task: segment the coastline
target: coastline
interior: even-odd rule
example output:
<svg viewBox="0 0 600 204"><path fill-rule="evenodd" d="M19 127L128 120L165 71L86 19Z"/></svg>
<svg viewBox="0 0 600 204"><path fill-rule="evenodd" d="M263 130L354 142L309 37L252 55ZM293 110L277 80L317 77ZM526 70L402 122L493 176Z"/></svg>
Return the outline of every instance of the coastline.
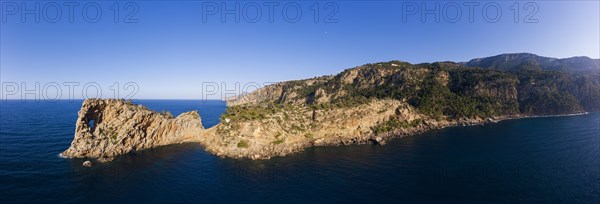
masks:
<svg viewBox="0 0 600 204"><path fill-rule="evenodd" d="M298 107L269 114L266 118L234 121L224 120L210 128L204 129L200 116L196 111L187 112L175 117L171 115L150 110L144 106L123 100L107 99L90 99L83 102L76 125L76 132L71 146L57 156L64 158L91 158L101 162L108 162L120 155L151 148L173 144L192 142L201 144L206 151L216 156L240 159L268 159L300 152L311 146L334 146L360 144L371 144L384 145L393 138L402 138L448 127L483 125L507 120L543 117L558 117L584 115L589 112L580 112L556 115L523 115L519 114L489 117L459 118L439 117L435 118L418 112L408 104L395 100L376 100L354 107L329 109L316 111L305 107ZM383 132L372 129L392 120L392 117L401 119L403 125L394 127ZM290 115L290 120L280 121L281 115ZM294 130L297 126L305 127L304 129ZM279 137L283 131L285 137Z"/></svg>
<svg viewBox="0 0 600 204"><path fill-rule="evenodd" d="M288 151L272 151L250 152L246 154L241 154L238 152L223 152L211 147L211 145L200 142L204 149L208 152L214 155L222 158L227 157L238 159L249 159L253 160L262 159L270 159L274 157L283 157L292 154L302 152L307 148L313 147L330 147L352 145L362 145L366 144L379 145L385 145L387 141L394 139L400 139L406 137L413 136L429 132L430 131L453 127L461 127L482 125L510 120L514 120L532 118L561 117L576 116L589 114L589 112L579 112L581 113L576 113L552 115L525 115L499 116L492 118L487 118L483 120L479 119L458 119L451 121L445 121L431 125L423 125L412 128L401 129L377 135L369 134L361 135L357 135L349 137L341 137L323 138L306 142L307 143L293 144L290 145Z"/></svg>
<svg viewBox="0 0 600 204"><path fill-rule="evenodd" d="M208 129L204 129L199 114L195 111L187 112L175 117L149 110L144 106L121 100L90 99L83 102L76 125L76 133L70 148L57 155L62 158L94 158L100 162L108 162L120 155L151 148L173 144L192 142L201 144L206 151L216 156L240 159L268 159L300 152L311 146L333 146L363 144L385 145L387 141L396 138L402 138L449 127L483 125L507 120L543 117L561 117L589 114L584 112L556 115L515 115L488 117L463 118L433 118L417 112L411 107L399 101L391 100L376 100L358 107L322 110L318 119L307 120L307 115L317 113L306 108L290 113L294 118L278 124L268 119L239 121L235 124L224 121ZM371 128L387 120L390 116L405 118L411 125L396 128L386 132L376 132ZM299 125L304 126L301 121L314 127L299 131L286 132L286 139L273 142L286 127ZM269 116L277 119L278 113ZM101 121L95 125L93 121ZM381 109L386 111L376 111Z"/></svg>

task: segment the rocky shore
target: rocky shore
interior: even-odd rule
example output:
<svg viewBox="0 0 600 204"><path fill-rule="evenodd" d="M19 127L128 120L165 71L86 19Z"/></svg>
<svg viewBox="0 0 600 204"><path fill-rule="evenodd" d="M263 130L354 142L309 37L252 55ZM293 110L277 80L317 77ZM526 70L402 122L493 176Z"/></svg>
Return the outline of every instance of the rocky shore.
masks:
<svg viewBox="0 0 600 204"><path fill-rule="evenodd" d="M204 129L201 123L201 119L196 111L186 112L175 118L167 114L149 110L145 107L122 100L108 99L88 99L83 102L76 125L76 131L71 146L60 155L67 158L94 158L101 162L110 161L116 156L136 151L172 144L187 142L199 142L209 152L219 156L235 158L268 159L274 156L282 156L301 151L310 146L332 146L362 144L375 144L384 145L387 140L397 137L403 137L421 133L431 130L454 126L480 125L520 116L449 120L431 119L417 113L409 105L393 100L376 100L368 104L352 108L315 111L314 115L321 115L313 119L311 110L307 109L293 110L298 117L277 123L278 114L261 120L235 121L223 122L209 129ZM420 120L418 125L379 134L375 134L368 128L384 121L391 116L409 121ZM306 127L302 129L294 127Z"/></svg>

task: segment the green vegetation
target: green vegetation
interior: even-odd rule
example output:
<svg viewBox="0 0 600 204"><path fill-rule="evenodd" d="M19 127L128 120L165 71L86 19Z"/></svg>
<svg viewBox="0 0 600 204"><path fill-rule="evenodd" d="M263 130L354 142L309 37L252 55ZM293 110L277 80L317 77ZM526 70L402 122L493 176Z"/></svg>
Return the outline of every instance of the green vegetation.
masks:
<svg viewBox="0 0 600 204"><path fill-rule="evenodd" d="M519 84L519 89L528 91L519 93L519 108L521 113L540 113L555 114L566 113L584 110L598 110L598 105L600 101L598 97L600 88L598 84L600 78L576 78L571 75L565 73L552 71L528 71L523 71L515 72L519 77L521 84Z"/></svg>
<svg viewBox="0 0 600 204"><path fill-rule="evenodd" d="M106 138L110 140L112 144L116 144L118 141L118 135L114 128L112 127L107 127L103 129L100 129L101 133L101 134L105 135Z"/></svg>
<svg viewBox="0 0 600 204"><path fill-rule="evenodd" d="M459 64L448 62L412 65L407 63L395 62L387 63L368 64L355 69L350 69L343 72L329 80L302 87L296 90L297 98L315 98L315 90L324 90L327 94L346 93L338 97L331 99L329 103L310 103L314 100L306 100L313 110L346 107L352 107L367 103L373 99L394 99L407 101L420 112L438 118L445 116L456 118L461 117L486 117L521 113L532 114L557 114L585 110L598 110L600 101L600 82L599 77L578 77L562 72L531 69L521 69L517 72L465 67ZM346 75L353 71L356 76L351 83L343 82ZM293 86L298 86L299 81L295 81ZM396 63L397 66L389 66Z"/></svg>
<svg viewBox="0 0 600 204"><path fill-rule="evenodd" d="M285 141L280 139L278 140L274 140L276 141L271 142L271 144L276 145L281 144Z"/></svg>
<svg viewBox="0 0 600 204"><path fill-rule="evenodd" d="M171 118L170 119L174 118L173 114L171 112L164 110L162 110L160 114L167 118Z"/></svg>
<svg viewBox="0 0 600 204"><path fill-rule="evenodd" d="M304 136L309 139L315 138L313 137L315 136L311 133L306 133Z"/></svg>
<svg viewBox="0 0 600 204"><path fill-rule="evenodd" d="M292 124L291 129L293 131L299 132L303 132L305 129L301 126L295 125L297 124Z"/></svg>
<svg viewBox="0 0 600 204"><path fill-rule="evenodd" d="M248 148L249 146L248 141L244 140L242 140L238 142L237 147L240 148Z"/></svg>
<svg viewBox="0 0 600 204"><path fill-rule="evenodd" d="M517 103L503 100L499 101L493 96L477 95L477 89L492 85L490 89L494 91L509 89L515 86L517 81L516 77L498 71L466 68L450 63L441 63L413 65L407 63L395 62L401 65L389 67L394 63L370 65L358 70L358 76L352 84L342 83L342 77L348 70L335 77L330 81L322 83L317 83L298 89L295 93L300 97L310 98L315 96L314 91L320 89L325 90L329 93L343 92L348 94L334 99L329 103L312 104L311 108L315 110L320 109L327 109L333 107L352 107L367 103L373 98L406 100L421 112L436 117L440 117L444 115L455 117L491 116L492 115L512 113L516 112L518 107ZM384 69L393 70L393 74L387 74ZM374 81L377 85L372 84Z"/></svg>
<svg viewBox="0 0 600 204"><path fill-rule="evenodd" d="M221 116L221 121L224 121L225 117L233 121L243 121L248 120L263 119L267 116L281 111L285 108L285 105L271 104L267 105L250 106L242 105L229 107L226 109L226 113Z"/></svg>
<svg viewBox="0 0 600 204"><path fill-rule="evenodd" d="M121 99L125 104L129 105L133 105L133 103L132 99Z"/></svg>
<svg viewBox="0 0 600 204"><path fill-rule="evenodd" d="M401 120L396 117L390 117L389 119L382 123L380 123L372 127L371 128L374 134L378 135L379 134L388 132L402 128L406 128L415 127L422 123L422 119L416 119L412 121L408 122L404 120Z"/></svg>

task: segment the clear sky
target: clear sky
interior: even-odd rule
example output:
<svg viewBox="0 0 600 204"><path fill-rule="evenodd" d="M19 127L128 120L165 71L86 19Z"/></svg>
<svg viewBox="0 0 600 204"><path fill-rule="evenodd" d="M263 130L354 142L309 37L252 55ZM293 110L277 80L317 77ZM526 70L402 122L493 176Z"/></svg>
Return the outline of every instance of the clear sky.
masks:
<svg viewBox="0 0 600 204"><path fill-rule="evenodd" d="M399 60L415 63L441 61L465 61L473 58L491 56L503 53L528 52L551 57L586 56L600 58L600 6L598 1L542 1L526 4L530 1L485 1L481 2L437 1L344 1L340 2L322 1L247 2L195 1L143 1L132 4L122 1L115 7L115 1L87 1L74 5L68 2L40 1L36 11L36 2L6 1L1 1L0 58L3 98L21 98L20 94L7 87L18 84L19 89L34 89L36 81L42 85L38 93L43 97L54 98L42 95L43 87L53 82L62 86L61 98L68 98L65 82L76 82L81 85L74 88L74 98L81 98L84 85L94 82L100 86L104 97L112 97L111 84L119 82L120 98L130 93L121 86L128 82L134 82L139 89L133 98L174 99L198 99L203 97L203 83L226 83L232 90L236 81L245 84L252 82L262 83L305 78L338 73L344 69L372 62ZM220 98L221 94L207 97ZM99 19L96 11L102 11ZM236 14L241 19L236 23Z"/></svg>

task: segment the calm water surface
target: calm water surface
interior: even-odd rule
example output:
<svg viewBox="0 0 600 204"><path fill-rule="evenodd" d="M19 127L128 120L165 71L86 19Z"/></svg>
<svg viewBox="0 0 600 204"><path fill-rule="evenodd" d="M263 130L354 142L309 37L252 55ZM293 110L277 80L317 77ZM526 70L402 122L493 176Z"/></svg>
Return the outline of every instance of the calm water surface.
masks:
<svg viewBox="0 0 600 204"><path fill-rule="evenodd" d="M457 127L438 130L416 136L393 140L384 146L364 145L310 148L303 152L284 157L263 161L223 159L207 153L197 144L172 145L122 156L107 164L98 164L91 168L83 168L81 159L62 159L56 155L68 148L73 137L77 115L82 101L35 102L6 101L0 103L0 202L9 203L58 201L80 203L131 202L168 202L179 201L217 203L298 203L310 201L325 202L378 202L391 203L404 202L519 203L542 202L600 203L600 114L594 113L579 116L536 118L505 121L485 126ZM198 110L205 128L217 124L219 116L225 110L225 103L220 101L166 100L136 100L156 111L167 110L176 115L186 111Z"/></svg>

